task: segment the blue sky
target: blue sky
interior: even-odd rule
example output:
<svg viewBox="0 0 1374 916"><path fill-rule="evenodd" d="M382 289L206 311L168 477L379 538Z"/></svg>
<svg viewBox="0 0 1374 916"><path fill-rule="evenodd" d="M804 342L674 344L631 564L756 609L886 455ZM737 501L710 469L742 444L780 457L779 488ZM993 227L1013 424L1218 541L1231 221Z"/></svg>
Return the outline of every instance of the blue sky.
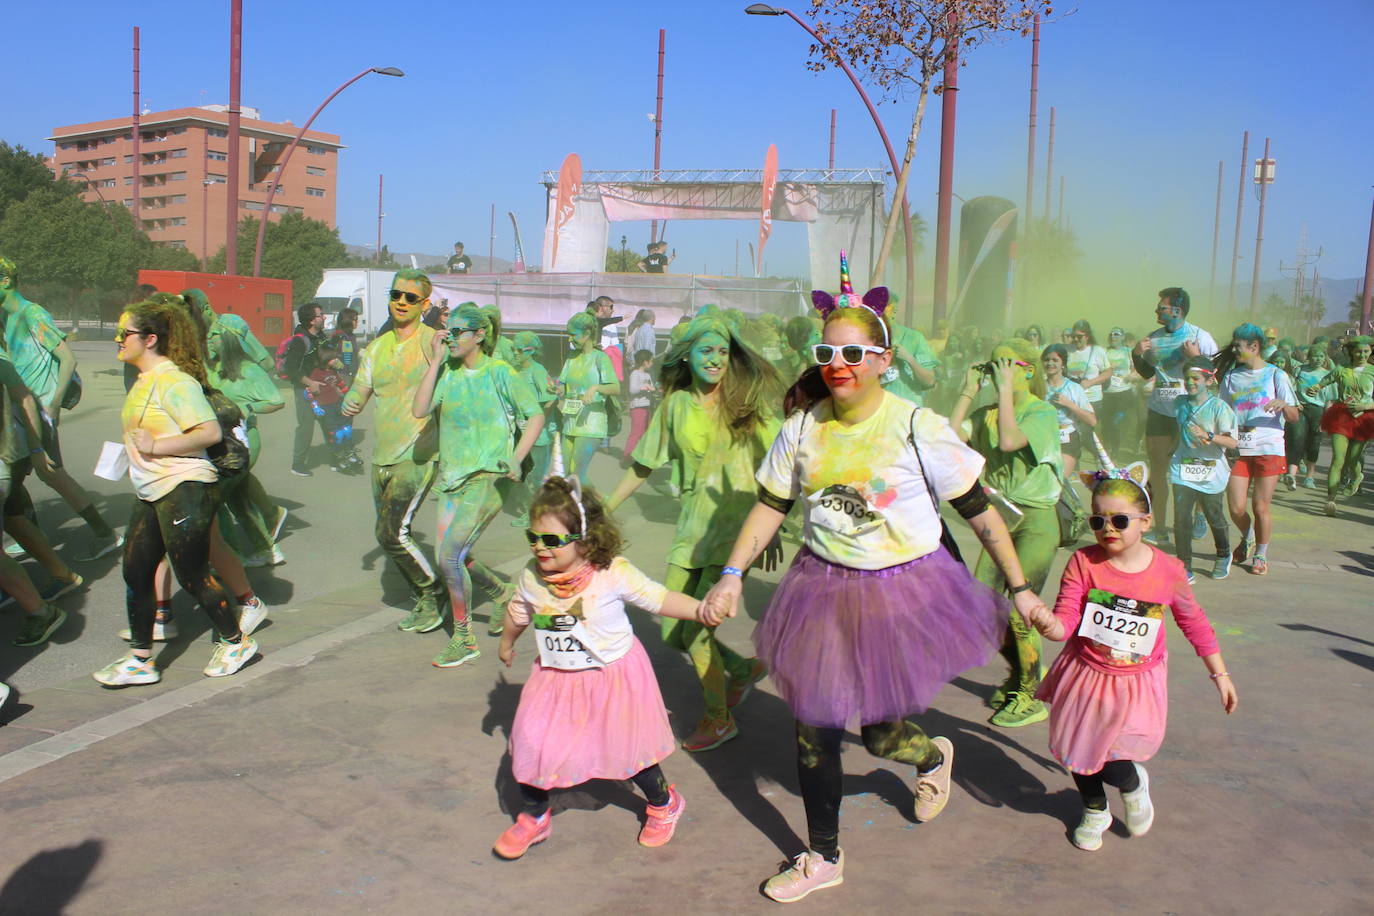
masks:
<svg viewBox="0 0 1374 916"><path fill-rule="evenodd" d="M886 157L856 95L841 73L806 71L807 35L787 19L743 16L744 0L689 4L527 2L508 4L245 1L244 101L269 119L302 121L331 89L366 66L399 66L407 78L367 77L335 100L315 125L343 136L338 219L344 241L366 243L375 236L377 174L386 174L386 241L393 249L441 252L461 238L473 254L486 254L490 206L498 208L496 255L512 256L508 209L520 217L527 252L536 260L545 215L539 176L576 150L587 169L650 167L658 28L668 30L664 167L760 167L768 144L778 144L782 168L825 166L830 108L839 109L838 167L884 166ZM1290 263L1304 224L1324 277L1362 276L1374 177L1374 129L1369 116L1374 5L1365 0L1328 0L1300 9L1276 0L1084 0L1078 11L1043 29L1038 164L1043 169L1049 105L1057 108L1055 171L1067 176L1066 209L1089 261L1103 268L1140 270L1144 285L1207 284L1218 159L1226 161L1220 275L1228 273L1242 128L1250 128L1252 160L1268 134L1279 166L1267 208L1262 280L1279 279L1279 260ZM113 117L129 109L130 26L142 28L144 98L156 110L227 100L227 3L148 0L132 6L78 0L64 4L60 26L44 6L26 3L6 12L6 28L16 45L60 49L59 62L7 87L3 139L50 153L42 139L56 125ZM1030 39L1015 38L975 50L961 73L956 194L1023 197ZM675 269L733 272L735 245L757 237L755 224L674 224L669 238L681 257ZM912 177L912 204L934 224L939 102L930 109ZM805 236L801 226L775 223L768 259L771 273L802 272ZM915 102L902 100L879 107L891 135L903 137ZM1246 202L1240 277L1248 282L1257 208L1253 195ZM648 224L616 224L636 248L648 240ZM60 28L60 44L37 38Z"/></svg>

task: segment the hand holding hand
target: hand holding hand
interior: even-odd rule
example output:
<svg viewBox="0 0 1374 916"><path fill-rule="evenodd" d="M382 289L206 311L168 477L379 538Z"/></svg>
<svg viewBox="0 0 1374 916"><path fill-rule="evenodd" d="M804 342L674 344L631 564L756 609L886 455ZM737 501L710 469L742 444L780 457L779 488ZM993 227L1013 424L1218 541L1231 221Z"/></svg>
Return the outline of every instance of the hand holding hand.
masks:
<svg viewBox="0 0 1374 916"><path fill-rule="evenodd" d="M708 593L703 601L703 605L714 618L718 621L726 617L735 617L739 599L742 593L742 581L739 576L729 575L724 575Z"/></svg>

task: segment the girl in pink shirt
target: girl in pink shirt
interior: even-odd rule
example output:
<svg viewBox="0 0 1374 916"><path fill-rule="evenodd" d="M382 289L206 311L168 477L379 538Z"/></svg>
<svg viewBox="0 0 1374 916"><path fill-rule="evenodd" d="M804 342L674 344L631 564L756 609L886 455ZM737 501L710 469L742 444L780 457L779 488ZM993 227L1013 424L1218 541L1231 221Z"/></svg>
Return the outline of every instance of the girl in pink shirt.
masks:
<svg viewBox="0 0 1374 916"><path fill-rule="evenodd" d="M1139 763L1151 758L1162 744L1167 719L1167 652L1163 622L1166 607L1205 665L1228 714L1235 710L1239 698L1223 661L1212 626L1195 599L1182 563L1141 539L1152 524L1150 498L1139 481L1145 480L1144 465L1139 463L1131 469L1096 475L1089 523L1098 544L1077 550L1066 566L1053 612L1042 607L1032 614L1032 623L1049 640L1068 641L1035 695L1051 704L1050 751L1071 772L1085 804L1084 815L1071 840L1083 850L1097 850L1112 819L1104 785L1116 786L1122 793L1125 826L1133 837L1148 832L1154 817L1147 772Z"/></svg>

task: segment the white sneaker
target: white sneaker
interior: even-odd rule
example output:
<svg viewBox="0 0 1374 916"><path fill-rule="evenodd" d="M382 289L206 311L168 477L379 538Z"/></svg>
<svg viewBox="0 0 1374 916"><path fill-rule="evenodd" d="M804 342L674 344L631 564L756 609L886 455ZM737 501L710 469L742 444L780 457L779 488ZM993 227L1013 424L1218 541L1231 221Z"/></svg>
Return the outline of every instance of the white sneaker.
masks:
<svg viewBox="0 0 1374 916"><path fill-rule="evenodd" d="M93 678L103 685L109 687L119 687L157 683L162 676L151 659L141 659L130 654L93 673Z"/></svg>
<svg viewBox="0 0 1374 916"><path fill-rule="evenodd" d="M1113 819L1109 809L1100 811L1092 808L1085 808L1081 821L1072 834L1072 841L1075 846L1086 851L1094 851L1102 847L1102 837L1104 833L1110 826Z"/></svg>
<svg viewBox="0 0 1374 916"><path fill-rule="evenodd" d="M239 616L238 620L241 631L245 637L251 635L261 624L268 614L269 608L260 598L254 598L254 604L238 606Z"/></svg>
<svg viewBox="0 0 1374 916"><path fill-rule="evenodd" d="M244 636L238 644L216 641L211 660L204 670L204 674L209 677L221 677L235 674L258 653L258 645L250 637Z"/></svg>
<svg viewBox="0 0 1374 916"><path fill-rule="evenodd" d="M1137 837L1146 834L1152 826L1154 815L1153 805L1149 792L1149 781L1147 772L1142 765L1132 762L1139 778L1139 787L1134 792L1122 792L1121 796L1125 807L1124 821L1130 836Z"/></svg>
<svg viewBox="0 0 1374 916"><path fill-rule="evenodd" d="M157 642L164 642L176 639L178 632L174 620L169 619L166 623L154 622L152 641ZM130 643L132 637L130 628L124 628L119 631L119 639Z"/></svg>
<svg viewBox="0 0 1374 916"><path fill-rule="evenodd" d="M283 529L289 513L285 507L279 507L279 514L273 525L272 538L274 542L278 540Z"/></svg>

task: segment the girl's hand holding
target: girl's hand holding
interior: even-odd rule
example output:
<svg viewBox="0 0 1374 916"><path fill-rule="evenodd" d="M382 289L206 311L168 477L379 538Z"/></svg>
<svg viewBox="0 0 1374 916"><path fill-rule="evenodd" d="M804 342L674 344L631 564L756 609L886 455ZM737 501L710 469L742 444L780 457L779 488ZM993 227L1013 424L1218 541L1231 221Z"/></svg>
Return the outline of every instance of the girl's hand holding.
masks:
<svg viewBox="0 0 1374 916"><path fill-rule="evenodd" d="M1234 712L1238 705L1238 694L1229 674L1213 678L1219 693L1224 710L1228 715Z"/></svg>
<svg viewBox="0 0 1374 916"><path fill-rule="evenodd" d="M723 575L719 581L711 589L703 600L703 605L717 620L735 616L737 604L742 592L742 580L736 575Z"/></svg>

